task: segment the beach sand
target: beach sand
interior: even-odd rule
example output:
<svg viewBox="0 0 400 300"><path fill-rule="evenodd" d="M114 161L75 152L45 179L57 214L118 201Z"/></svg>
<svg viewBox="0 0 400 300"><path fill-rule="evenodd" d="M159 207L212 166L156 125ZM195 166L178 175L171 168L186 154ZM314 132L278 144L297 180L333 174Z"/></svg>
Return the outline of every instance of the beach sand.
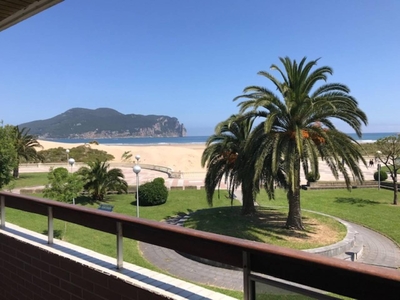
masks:
<svg viewBox="0 0 400 300"><path fill-rule="evenodd" d="M182 144L160 145L108 145L104 144L96 145L92 144L91 148L105 151L116 158L110 163L122 163L121 155L126 151L131 151L133 157L121 168L129 179L134 175L131 168L135 160L134 156L140 154L140 163L153 165L171 168L175 171L184 173L184 178L199 181L195 184L203 184L205 174L207 170L201 167L201 157L206 145L198 144ZM72 143L62 143L42 140L38 140L45 150L46 149L61 147L67 149L79 146L84 144ZM331 180L335 179L325 162L320 161L320 169L321 181ZM360 165L366 180L372 180L376 167L368 168L365 166ZM151 171L157 173L150 176L148 180L157 175L158 176L163 173ZM303 175L301 175L302 184L307 183ZM343 180L342 176L339 176L339 180Z"/></svg>
<svg viewBox="0 0 400 300"><path fill-rule="evenodd" d="M128 162L133 163L135 155L140 154L140 163L145 164L149 164L171 168L175 171L179 171L187 173L206 172L206 169L201 167L201 157L206 145L201 144L182 144L160 145L112 145L98 144L100 145L90 144L91 148L105 151L116 158L110 162L117 163L123 162L121 158L124 152L129 151L134 155ZM63 143L43 140L39 140L44 150L61 147L67 149L83 145L83 143Z"/></svg>

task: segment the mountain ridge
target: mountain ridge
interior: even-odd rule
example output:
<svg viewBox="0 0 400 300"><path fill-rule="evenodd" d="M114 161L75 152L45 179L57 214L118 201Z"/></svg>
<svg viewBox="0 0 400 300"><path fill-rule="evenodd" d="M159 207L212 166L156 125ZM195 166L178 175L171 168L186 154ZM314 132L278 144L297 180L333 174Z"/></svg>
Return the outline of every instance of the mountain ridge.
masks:
<svg viewBox="0 0 400 300"><path fill-rule="evenodd" d="M97 138L120 138L143 137L181 137L186 136L186 128L181 124L177 118L164 115L123 114L114 109L108 108L86 109L88 108L72 108L60 114L48 119L42 120L37 120L20 124L19 127L25 127L30 128L30 134L36 135L40 138L54 139L61 138L82 138L86 139Z"/></svg>

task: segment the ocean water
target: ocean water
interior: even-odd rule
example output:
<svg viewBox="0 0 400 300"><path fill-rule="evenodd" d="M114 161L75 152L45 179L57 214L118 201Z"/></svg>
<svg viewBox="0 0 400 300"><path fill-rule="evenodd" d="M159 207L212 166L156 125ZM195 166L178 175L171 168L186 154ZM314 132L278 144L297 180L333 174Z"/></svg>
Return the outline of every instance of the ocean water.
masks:
<svg viewBox="0 0 400 300"><path fill-rule="evenodd" d="M382 132L378 133L363 133L362 137L360 138L355 134L353 133L347 134L351 137L360 143L370 143L374 142L379 139L390 136L396 136L400 133L392 132Z"/></svg>
<svg viewBox="0 0 400 300"><path fill-rule="evenodd" d="M204 144L209 136L187 136L185 137L154 137L132 138L121 138L99 139L51 139L51 141L67 143L76 143L80 144L84 143L88 143L95 140L101 144L116 145L157 145L184 144ZM347 134L351 137L361 143L374 142L377 140L389 136L396 135L399 133L389 132L383 132L379 133L364 133L361 139L356 136L356 134Z"/></svg>

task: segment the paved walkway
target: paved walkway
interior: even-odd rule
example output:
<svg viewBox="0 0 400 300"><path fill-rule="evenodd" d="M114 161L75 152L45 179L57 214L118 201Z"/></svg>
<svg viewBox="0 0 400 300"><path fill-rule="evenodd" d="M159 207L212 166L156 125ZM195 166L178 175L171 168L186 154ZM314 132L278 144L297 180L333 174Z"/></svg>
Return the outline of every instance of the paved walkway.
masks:
<svg viewBox="0 0 400 300"><path fill-rule="evenodd" d="M169 178L166 173L150 170L142 169L139 175L140 184L150 181L157 177L161 177L165 179L165 183L168 188L175 187L187 187L189 186L199 188L204 186L204 181L206 169L202 172L183 173L182 178ZM325 162L320 161L320 181L333 181L335 179ZM20 168L20 173L33 172L49 172L49 166L41 164L40 165L22 166ZM118 167L123 171L125 178L129 185L136 185L136 176L133 172L132 167ZM361 165L365 180L373 180L373 175L376 170L376 166L369 168ZM301 184L306 184L306 179L302 175L301 180ZM220 188L225 190L226 186L222 181ZM74 171L78 170L79 166L74 166ZM339 180L343 180L343 177L339 177Z"/></svg>
<svg viewBox="0 0 400 300"><path fill-rule="evenodd" d="M179 254L173 250L141 242L139 246L145 258L151 263L161 269L166 271L171 274L180 278L194 282L234 290L243 290L243 274L241 270L231 270L207 265L187 258ZM355 263L361 263L396 269L400 267L400 249L389 239L378 233L357 224L349 223L358 233L362 237L364 246L362 254ZM177 220L170 220L169 223L173 224L177 224Z"/></svg>

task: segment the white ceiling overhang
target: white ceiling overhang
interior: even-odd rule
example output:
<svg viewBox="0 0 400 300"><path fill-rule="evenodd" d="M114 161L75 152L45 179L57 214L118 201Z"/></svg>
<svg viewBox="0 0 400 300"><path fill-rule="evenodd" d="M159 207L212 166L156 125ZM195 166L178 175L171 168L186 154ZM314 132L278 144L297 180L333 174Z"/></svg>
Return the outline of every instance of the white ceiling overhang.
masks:
<svg viewBox="0 0 400 300"><path fill-rule="evenodd" d="M0 0L0 32L30 17L41 12L46 9L63 1L64 0Z"/></svg>

